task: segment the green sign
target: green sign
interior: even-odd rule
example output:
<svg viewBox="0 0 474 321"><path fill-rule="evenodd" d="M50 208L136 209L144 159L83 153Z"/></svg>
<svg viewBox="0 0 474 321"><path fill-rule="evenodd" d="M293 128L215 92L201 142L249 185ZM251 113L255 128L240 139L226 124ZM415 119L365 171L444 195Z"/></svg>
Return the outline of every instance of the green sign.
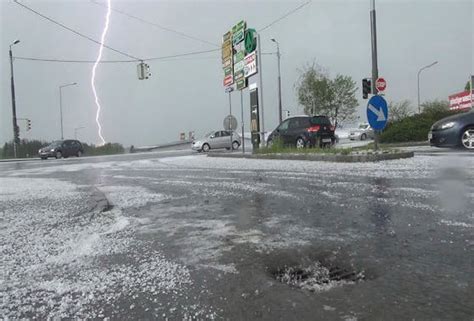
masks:
<svg viewBox="0 0 474 321"><path fill-rule="evenodd" d="M238 51L234 56L234 63L237 63L241 61L245 58L245 51Z"/></svg>
<svg viewBox="0 0 474 321"><path fill-rule="evenodd" d="M248 79L244 78L242 79L241 79L236 82L236 86L237 90L241 90L247 87L247 80Z"/></svg>
<svg viewBox="0 0 474 321"><path fill-rule="evenodd" d="M234 78L235 80L239 80L243 78L245 78L244 75L244 70L238 70L240 71L235 71Z"/></svg>
<svg viewBox="0 0 474 321"><path fill-rule="evenodd" d="M227 76L231 75L232 73L232 67L227 67L225 68L224 69L224 75Z"/></svg>
<svg viewBox="0 0 474 321"><path fill-rule="evenodd" d="M246 22L242 20L232 28L232 41L234 46L244 40L246 27Z"/></svg>
<svg viewBox="0 0 474 321"><path fill-rule="evenodd" d="M251 53L252 52L256 49L257 43L256 37L255 34L256 33L255 29L247 29L245 33L245 49L247 53Z"/></svg>
<svg viewBox="0 0 474 321"><path fill-rule="evenodd" d="M235 25L232 29L232 33L237 32L235 31L241 30L246 28L246 22L243 20L241 21Z"/></svg>

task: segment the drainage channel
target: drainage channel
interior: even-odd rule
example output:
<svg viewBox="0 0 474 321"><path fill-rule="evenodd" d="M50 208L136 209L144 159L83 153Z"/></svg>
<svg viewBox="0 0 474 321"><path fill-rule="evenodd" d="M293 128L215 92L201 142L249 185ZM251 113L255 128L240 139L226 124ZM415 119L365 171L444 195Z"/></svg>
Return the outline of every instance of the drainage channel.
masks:
<svg viewBox="0 0 474 321"><path fill-rule="evenodd" d="M324 266L321 262L317 261L305 266L301 265L279 267L271 272L273 278L280 282L290 286L313 292L318 292L327 291L335 287L339 287L345 285L354 284L362 281L366 279L364 271L357 271L349 268L345 268L338 266Z"/></svg>

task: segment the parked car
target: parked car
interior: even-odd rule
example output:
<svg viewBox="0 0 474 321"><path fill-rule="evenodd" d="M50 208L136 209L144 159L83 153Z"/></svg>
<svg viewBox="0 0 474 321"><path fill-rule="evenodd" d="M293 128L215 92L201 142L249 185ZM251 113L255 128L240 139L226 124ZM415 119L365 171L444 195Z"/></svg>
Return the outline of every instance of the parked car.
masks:
<svg viewBox="0 0 474 321"><path fill-rule="evenodd" d="M49 145L40 149L38 153L41 159L46 159L49 157L54 157L58 159L62 158L62 157L66 158L70 156L75 156L80 157L83 155L84 151L82 144L77 140L63 140L59 141L55 141Z"/></svg>
<svg viewBox="0 0 474 321"><path fill-rule="evenodd" d="M285 146L294 146L298 148L309 147L321 147L334 145L336 141L335 131L335 127L331 124L330 119L326 116L295 116L286 119L270 134L267 140L267 146L271 146L276 139L280 140Z"/></svg>
<svg viewBox="0 0 474 321"><path fill-rule="evenodd" d="M372 139L374 138L374 132L370 125L368 124L360 124L358 128L356 129L352 129L349 134L349 139L352 140L365 140L369 138Z"/></svg>
<svg viewBox="0 0 474 321"><path fill-rule="evenodd" d="M468 150L474 151L474 109L472 109L468 112L454 115L442 119L433 124L428 135L428 139L431 146L442 147L462 147Z"/></svg>
<svg viewBox="0 0 474 321"><path fill-rule="evenodd" d="M201 152L207 152L212 149L220 149L224 148L229 150L231 149L238 149L241 144L241 137L237 133L229 131L224 131L214 131L209 133L202 138L192 143L192 149ZM232 134L232 139L230 138Z"/></svg>

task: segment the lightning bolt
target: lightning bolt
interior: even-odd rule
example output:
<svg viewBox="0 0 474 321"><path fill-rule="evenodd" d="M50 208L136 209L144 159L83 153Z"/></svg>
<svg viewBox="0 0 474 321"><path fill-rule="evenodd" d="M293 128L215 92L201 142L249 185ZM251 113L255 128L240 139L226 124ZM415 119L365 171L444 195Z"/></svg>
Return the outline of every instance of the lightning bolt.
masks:
<svg viewBox="0 0 474 321"><path fill-rule="evenodd" d="M92 69L91 85L92 89L95 99L95 103L97 108L96 117L96 121L98 128L98 134L101 140L101 145L104 145L106 142L102 134L102 127L100 122L100 118L101 106L95 85L96 75L96 70L100 61L101 61L103 52L105 38L108 30L109 26L111 11L111 0L107 0L107 11L106 15L105 24L101 37L101 43L98 55Z"/></svg>

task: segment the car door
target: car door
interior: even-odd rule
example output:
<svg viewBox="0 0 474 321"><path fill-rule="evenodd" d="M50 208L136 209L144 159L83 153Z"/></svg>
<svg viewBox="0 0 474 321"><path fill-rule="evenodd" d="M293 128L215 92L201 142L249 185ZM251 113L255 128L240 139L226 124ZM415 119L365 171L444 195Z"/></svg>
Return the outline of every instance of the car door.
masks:
<svg viewBox="0 0 474 321"><path fill-rule="evenodd" d="M300 117L296 117L291 119L288 125L288 129L285 136L284 141L285 139L285 144L292 145L294 145L297 139L301 134L302 121Z"/></svg>
<svg viewBox="0 0 474 321"><path fill-rule="evenodd" d="M231 140L231 133L228 131L222 131L221 134L221 139L222 147L229 148L231 148L232 145Z"/></svg>
<svg viewBox="0 0 474 321"><path fill-rule="evenodd" d="M221 133L220 131L216 131L213 135L210 136L209 140L209 144L211 148L211 149L215 149L222 148L222 144L220 138L221 140Z"/></svg>
<svg viewBox="0 0 474 321"><path fill-rule="evenodd" d="M289 123L291 119L287 119L278 126L273 133L272 141L279 140L284 144L288 144L286 143L287 139L288 129Z"/></svg>
<svg viewBox="0 0 474 321"><path fill-rule="evenodd" d="M67 140L65 141L63 141L61 145L61 152L63 157L68 157L69 155L69 144Z"/></svg>

